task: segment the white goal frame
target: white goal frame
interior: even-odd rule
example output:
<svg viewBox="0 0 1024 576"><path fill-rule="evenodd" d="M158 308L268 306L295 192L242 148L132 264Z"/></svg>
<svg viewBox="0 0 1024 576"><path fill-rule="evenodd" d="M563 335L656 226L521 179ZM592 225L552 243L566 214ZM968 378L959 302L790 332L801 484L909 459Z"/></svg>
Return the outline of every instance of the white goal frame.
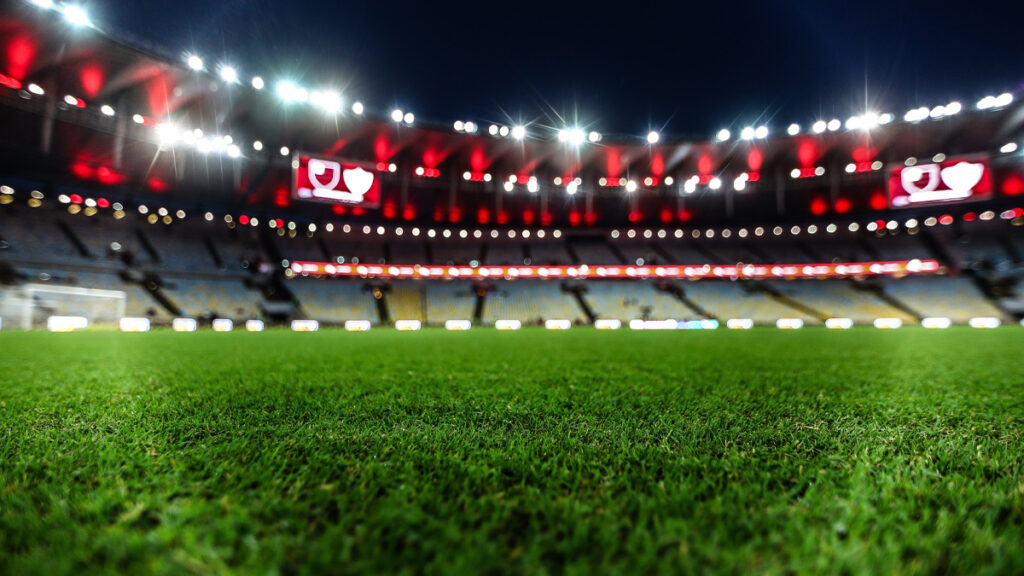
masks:
<svg viewBox="0 0 1024 576"><path fill-rule="evenodd" d="M90 325L109 325L116 326L125 313L126 307L126 293L122 291L42 284L26 284L0 290L0 317L3 323L2 330L17 329L26 330L45 327L49 316L84 316Z"/></svg>

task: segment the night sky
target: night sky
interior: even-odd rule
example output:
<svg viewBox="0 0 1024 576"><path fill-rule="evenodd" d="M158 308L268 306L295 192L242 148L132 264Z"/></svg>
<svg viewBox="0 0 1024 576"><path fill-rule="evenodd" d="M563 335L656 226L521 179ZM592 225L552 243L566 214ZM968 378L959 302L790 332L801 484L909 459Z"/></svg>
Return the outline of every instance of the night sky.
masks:
<svg viewBox="0 0 1024 576"><path fill-rule="evenodd" d="M270 80L287 77L311 88L333 85L344 88L347 100L360 99L382 114L395 106L414 111L419 119L448 123L456 119L556 126L565 120L608 133L644 135L652 127L671 135L707 137L719 128L766 122L779 131L794 120L806 125L818 117L847 117L869 108L901 114L912 106L944 104L955 98L971 105L984 94L1024 88L1024 2L951 2L763 0L759 2L562 2L558 1L466 2L271 0L92 0L87 4L94 20L113 31L143 38L171 52L194 50L210 64L224 60L236 65L245 78L258 73Z"/></svg>

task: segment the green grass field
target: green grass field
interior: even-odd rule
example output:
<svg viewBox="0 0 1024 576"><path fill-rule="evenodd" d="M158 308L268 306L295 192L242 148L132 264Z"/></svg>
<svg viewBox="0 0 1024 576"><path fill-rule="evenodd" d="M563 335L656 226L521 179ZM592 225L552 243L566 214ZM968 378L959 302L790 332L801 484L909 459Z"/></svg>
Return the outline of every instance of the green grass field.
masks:
<svg viewBox="0 0 1024 576"><path fill-rule="evenodd" d="M0 574L155 573L178 574L487 573L1024 573L1024 329L1009 327L996 330L902 330L699 332L475 331L268 333L0 333Z"/></svg>

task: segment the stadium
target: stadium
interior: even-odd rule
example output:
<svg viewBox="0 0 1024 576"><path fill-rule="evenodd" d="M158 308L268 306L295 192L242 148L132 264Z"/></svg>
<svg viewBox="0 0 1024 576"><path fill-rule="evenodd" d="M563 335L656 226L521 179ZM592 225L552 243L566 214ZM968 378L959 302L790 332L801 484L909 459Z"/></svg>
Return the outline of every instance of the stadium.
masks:
<svg viewBox="0 0 1024 576"><path fill-rule="evenodd" d="M0 41L0 393L0 571L7 573L663 573L668 572L1021 573L1024 532L1024 381L1019 370L1024 329L1024 106L1013 89L895 109L728 125L701 137L602 133L590 125L419 119L414 111L364 102L339 89L251 71L119 36L74 3L4 1Z"/></svg>

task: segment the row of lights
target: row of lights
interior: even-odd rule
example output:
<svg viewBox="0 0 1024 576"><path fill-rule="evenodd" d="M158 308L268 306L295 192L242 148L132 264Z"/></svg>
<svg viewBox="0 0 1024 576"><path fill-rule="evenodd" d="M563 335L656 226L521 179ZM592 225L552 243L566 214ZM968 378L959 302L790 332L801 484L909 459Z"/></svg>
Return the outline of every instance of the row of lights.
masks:
<svg viewBox="0 0 1024 576"><path fill-rule="evenodd" d="M289 81L282 81L277 84L277 94L287 102L307 102L332 114L341 113L343 100L340 94L334 91L310 91ZM57 10L71 24L82 27L94 27L87 13L81 6L69 4L57 4L52 0L28 0L41 8ZM941 119L961 113L963 106L955 101L945 105L915 108L903 115L906 122L918 122L928 119ZM869 130L891 123L895 118L893 114L887 113L868 112L862 115L849 118L845 124L847 130ZM561 142L578 146L587 141L595 143L603 139L599 132L586 133L580 128L566 128L558 131L557 138ZM989 110L1005 108L1015 100L1011 93L1004 93L997 96L987 96L978 101L975 107L979 110ZM527 135L525 126L510 127L493 124L489 129L491 136L510 137L522 141ZM770 129L763 125L758 127L746 126L740 131L740 138L746 141L768 139ZM236 84L240 82L239 72L233 65L222 63L217 66L218 75L225 83ZM836 132L844 125L838 118L830 121L819 120L812 125L812 133ZM415 123L414 113L394 109L389 117L396 123L411 125ZM192 71L205 71L205 64L202 58L194 54L185 54L185 63ZM453 126L457 132L472 133L477 132L477 125L472 122L456 121ZM258 91L262 91L266 84L262 77L254 76L251 80L251 86ZM721 129L717 135L717 141L722 142L728 141L732 135L729 129ZM654 145L660 141L660 133L651 130L646 139L649 144ZM362 115L366 108L359 101L352 103L351 109L354 114ZM795 122L788 127L787 134L795 137L802 129Z"/></svg>
<svg viewBox="0 0 1024 576"><path fill-rule="evenodd" d="M656 320L633 319L626 324L631 331L666 330L716 330L722 325L714 319L683 321L674 319ZM48 330L52 332L68 332L87 327L88 323L84 317L71 317L53 316L48 319ZM141 317L124 317L119 322L119 331L132 333L147 332L151 330L151 320ZM995 329L1003 325L999 317L971 317L966 324L975 329ZM944 317L925 317L919 324L926 329L949 329L953 324L952 318ZM294 332L318 332L320 327L318 320L301 319L290 322L290 329ZM852 318L827 318L823 324L829 330L848 330L854 328L855 322ZM876 329L898 329L904 326L903 319L894 317L883 317L873 319L872 324ZM749 331L756 326L752 318L731 318L724 323L729 330ZM799 330L805 327L805 321L800 318L780 318L773 324L779 330ZM175 318L172 322L172 329L176 332L194 332L198 329L196 320L191 318ZM617 319L602 318L594 321L593 327L599 331L620 330L624 323ZM365 332L371 330L372 322L368 320L351 320L344 323L344 330L351 332ZM393 327L398 331L420 331L423 326L421 320L396 320ZM444 325L446 331L469 331L473 325L471 320L447 320ZM546 321L544 327L548 330L568 330L573 326L569 319L551 319ZM216 318L211 325L215 332L230 332L235 328L232 319ZM522 328L522 321L502 318L493 325L499 330L518 330ZM263 332L266 324L261 320L250 319L244 323L247 332Z"/></svg>
<svg viewBox="0 0 1024 576"><path fill-rule="evenodd" d="M105 199L84 198L76 194L62 194L57 198L60 203L86 207L89 216L95 214L97 208L112 208L119 219L124 217L124 206L119 202L111 202ZM629 229L622 232L616 229L610 232L610 238L617 239L623 236L630 239L639 237L664 239L670 235L668 229L646 230ZM921 221L915 218L907 219L902 225L909 230L914 230L922 226L951 225L954 221L953 215L946 214L940 217L929 217ZM862 226L869 232L886 230L895 231L901 227L898 220L873 220ZM166 222L173 216L166 207L158 207L152 215L148 206L141 204L137 209L140 215L149 215L152 222L158 216ZM471 236L477 239L484 238L484 232L478 229L471 233L464 229L455 232L444 228L439 234L444 238L457 237L465 239ZM987 210L977 214L972 212L963 216L963 221L990 221L997 217L996 211ZM1024 217L1024 208L1006 209L997 216L1002 219L1017 221ZM768 233L765 227L759 226L750 230L742 227L735 232L738 237L745 238L752 234L758 238ZM819 226L812 224L804 228L796 224L789 229L790 234L796 236L804 232L812 236L819 232ZM0 189L0 204L10 204L14 199L15 189L4 184ZM721 237L730 238L734 232L728 228L718 231L709 227L702 235L707 238ZM389 231L383 226L362 225L363 234L385 235ZM543 238L547 235L544 229L533 231L524 228L520 234L521 238ZM32 207L39 207L44 196L39 190L31 190L29 202ZM260 221L257 217L250 217L243 215L237 221L242 225L258 226ZM285 228L285 222L280 219L270 219L267 224L272 228ZM826 233L831 234L838 232L838 224L830 223L823 228ZM771 231L774 236L782 236L786 230L781 226L774 226ZM862 227L856 221L847 225L849 232L856 232ZM172 214L180 220L186 219L186 211L179 209ZM347 234L357 228L345 223L340 230ZM678 239L685 237L684 229L676 229L672 235ZM402 236L405 231L401 226L391 230L395 236ZM410 229L411 236L418 237L421 233L420 228L414 227ZM235 221L231 215L225 215L223 221L233 226ZM703 232L694 228L691 232L692 238L700 238ZM212 212L206 212L203 217L207 221L212 221L216 218ZM293 221L288 221L287 230L295 231L298 225ZM428 229L425 234L430 238L436 237L439 231ZM316 223L308 223L307 229L310 234L317 230ZM324 228L328 232L333 232L336 226L332 223L327 223ZM490 230L490 238L498 238L501 233L497 230ZM560 238L562 233L557 229L552 232L553 237ZM512 238L516 237L516 232L512 229L506 233ZM568 186L576 185L579 179L569 182Z"/></svg>
<svg viewBox="0 0 1024 576"><path fill-rule="evenodd" d="M634 319L628 322L629 329L636 331L665 330L717 330L720 326L719 321L713 319L682 321L673 319L663 320ZM71 332L88 328L88 319L80 316L50 316L47 321L47 329L51 332ZM142 333L151 331L151 320L143 317L124 317L118 322L119 331L130 333ZM966 324L975 329L995 329L1003 325L999 317L971 317ZM174 332L189 333L197 331L198 323L194 318L174 318L171 327ZM948 329L954 324L949 317L928 317L921 320L921 327L928 329ZM290 322L290 329L294 332L318 332L320 327L318 320L301 319ZM852 318L827 318L824 323L826 328L832 330L850 330L856 325ZM875 318L871 324L877 329L898 329L904 326L903 319L894 317ZM780 318L775 323L775 328L783 330L797 330L805 327L804 319L797 318ZM756 324L751 318L734 318L726 321L726 327L731 330L752 330ZM366 332L372 330L372 322L368 320L349 320L344 323L344 329L349 332ZM596 319L593 325L595 329L604 331L621 329L624 325L620 319ZM522 320L500 319L494 323L494 328L500 331L515 331L522 329ZM215 318L211 324L213 331L222 333L233 332L235 322L227 318ZM422 329L422 321L418 320L396 320L393 327L398 331L418 331ZM472 320L447 320L444 325L446 331L469 331L472 327ZM562 331L572 328L572 322L567 319L552 319L545 321L544 329ZM264 332L265 324L262 320L250 319L243 324L247 332ZM1019 323L1024 326L1024 319Z"/></svg>
<svg viewBox="0 0 1024 576"><path fill-rule="evenodd" d="M683 228L672 231L665 229L640 229L632 228L620 231L616 228L609 233L611 239L628 238L665 239L671 236L677 239L686 238L686 232ZM857 232L862 229L871 232L886 230L894 232L900 229L901 223L896 220L874 220L862 225L856 222L849 223L846 227L849 232ZM915 218L908 219L901 224L906 230L915 230L922 226L928 227L952 225L956 219L951 215L947 214L939 217L929 217L921 221ZM749 229L744 227L736 230L735 235L742 239L750 236L761 237L768 235L781 236L788 232L785 227L778 225L771 228L760 226ZM822 231L828 234L833 234L839 232L840 226L834 222L821 227L813 223L805 227L794 225L787 230L791 236L798 236L803 233L814 235ZM724 239L732 238L734 231L729 228L721 229L707 228L706 230L694 229L690 230L690 236L695 239L703 237L709 239L720 237ZM1015 220L1024 217L1024 209L1017 208L1003 211L998 217L1004 220ZM986 221L994 220L998 215L993 211L989 210L973 216L964 216L963 221L981 220Z"/></svg>
<svg viewBox="0 0 1024 576"><path fill-rule="evenodd" d="M156 127L158 137L162 144L173 144L178 141L194 144L201 153L222 152L233 158L241 157L241 149L231 141L231 136L204 138L201 130L180 130L169 123L158 123ZM278 84L278 93L287 101L307 101L328 111L339 112L341 107L341 96L335 92L310 92L285 81ZM942 118L957 114L963 109L959 101L931 108L923 107L908 111L904 120L915 122L930 118ZM850 117L845 124L848 130L869 129L890 123L893 119L892 115L869 112L861 116ZM602 137L600 133L567 128L558 132L558 140L580 146L584 141L599 142ZM92 25L80 7L66 5L58 7L51 1L32 1L39 6L60 10L74 23ZM1013 102L1013 94L1005 93L998 96L987 96L977 103L977 109L984 110L1004 108ZM520 125L512 128L492 124L488 130L492 135L523 140L526 136L526 128ZM741 140L766 139L769 133L767 126L747 126L741 132ZM827 122L820 120L813 125L812 130L816 134L839 130L842 125L838 118ZM221 78L228 83L238 83L238 72L233 66L223 64L218 67ZM397 109L392 111L391 117L394 122L412 125L415 121L415 114ZM196 55L186 55L186 64L197 72L206 69L203 60ZM478 127L472 122L457 121L453 127L460 132L475 133ZM80 108L86 108L85 100L67 94L64 98L66 104ZM792 178L820 176L821 167L810 172L794 169ZM45 95L45 90L36 83L27 85L27 92L39 96ZM653 145L660 141L660 134L652 130L647 136L648 143ZM105 104L99 109L104 116L114 116L116 112L111 106ZM1000 148L1001 153L1014 153L1018 145L1011 142ZM132 120L138 124L151 124L150 119L135 113ZM734 182L734 189L741 190L747 186L742 174ZM258 76L251 81L255 89L262 90L266 83ZM717 134L718 141L726 141L732 136L727 128ZM847 166L848 173L869 171L865 168L852 164ZM792 123L786 132L791 135L799 134L801 126ZM356 101L351 108L358 115L363 113L364 105ZM263 143L258 140L253 142L254 151L262 151ZM624 185L629 193L638 187L633 181ZM283 157L291 154L288 146L281 146L280 153ZM716 190L721 187L718 178L712 180L710 188ZM688 185L685 191L691 193L696 189L695 185ZM870 165L870 170L879 170L877 162Z"/></svg>
<svg viewBox="0 0 1024 576"><path fill-rule="evenodd" d="M810 131L815 134L822 134L826 132L836 132L844 127L850 131L862 130L867 131L890 124L895 120L895 116L890 113L865 112L865 114L851 117L844 123L836 117L827 121L823 119L814 122ZM921 107L910 110L903 116L906 122L915 123L930 119L936 120L957 115L964 109L960 102L955 101L947 104L930 107ZM1005 108L1014 102L1014 96L1008 92L997 96L987 96L978 101L975 107L979 110L995 110ZM740 140L750 141L755 139L762 140L768 138L769 130L767 126L748 126L743 128L740 134ZM717 141L724 142L731 139L733 133L728 129L721 129L716 136ZM788 136L798 136L801 132L801 125L794 123L787 128Z"/></svg>
<svg viewBox="0 0 1024 576"><path fill-rule="evenodd" d="M116 219L125 218L124 206L119 202L110 202L103 198L95 199L63 194L57 199L61 204L68 204L70 214L84 213L87 217L97 214L99 208L111 208ZM493 229L488 232L481 230L423 229L413 226L408 233L413 237L441 238L481 239L487 236L496 240L502 236L501 231ZM623 237L630 239L667 239L670 235L677 239L684 239L687 233L682 229L639 230L634 228L621 231L615 229L610 232L610 238L616 240ZM384 226L359 225L326 223L323 228L327 232L333 232L336 228L345 234L361 232L365 235L385 236L389 233L400 238L407 232L402 226L389 230ZM172 212L163 206L152 211L144 204L136 209L151 224L161 222L170 225L175 219L184 220L187 215L183 209ZM915 233L919 227L949 226L954 222L953 216L947 214L939 217L929 217L921 221L911 218L901 223L911 233ZM770 231L765 227L759 226L751 229L739 228L735 233L738 238L762 237L770 233L778 238L788 232L783 226L775 226ZM802 233L814 235L821 231L831 235L839 231L839 225L831 223L821 228L814 224L803 227L794 224L788 231L791 236L798 236ZM878 233L884 232L895 233L902 226L898 220L875 220L862 225L867 232ZM694 239L720 237L728 240L734 232L728 228L719 230L709 228L705 230L691 229L690 236ZM547 238L547 231L543 229L524 229L520 231L506 230L504 235L511 239ZM289 235L294 236L300 225L293 221L285 222L280 219L268 219L268 226L283 235L287 227ZM260 218L243 215L236 219L226 214L223 221L231 228L236 224L258 227ZM1013 220L1015 224L1024 220L1024 208L1007 209L998 215L1002 220ZM970 213L961 217L965 221L981 220L986 221L996 219L996 212L989 210L978 214ZM16 192L10 186L0 186L0 204L10 204ZM32 207L40 206L44 194L33 189L29 202ZM319 228L314 222L305 226L307 236L312 236ZM852 233L860 230L862 226L856 222L847 224L847 230ZM560 229L551 231L551 238L558 239L564 235ZM205 212L204 219L211 223L215 218L212 212ZM638 259L636 265L644 265L643 259Z"/></svg>

